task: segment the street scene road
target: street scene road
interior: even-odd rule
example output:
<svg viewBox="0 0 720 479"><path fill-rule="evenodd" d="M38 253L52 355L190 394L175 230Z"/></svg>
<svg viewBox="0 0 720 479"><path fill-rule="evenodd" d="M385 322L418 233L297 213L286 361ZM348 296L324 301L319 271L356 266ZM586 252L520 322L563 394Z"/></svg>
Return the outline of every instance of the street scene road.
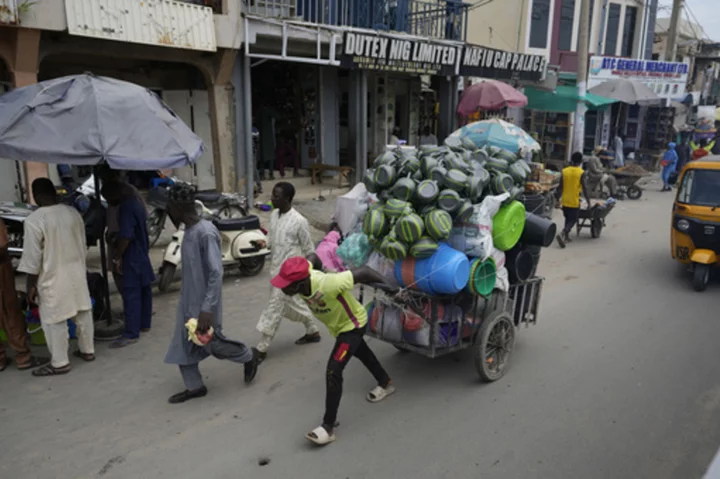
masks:
<svg viewBox="0 0 720 479"><path fill-rule="evenodd" d="M687 276L669 256L669 231L672 194L659 193L660 182L649 183L642 199L618 204L601 238L593 240L585 232L564 251L554 246L543 251L539 273L547 279L537 326L519 330L510 372L500 380L487 386L478 381L470 353L434 360L397 352L393 347L371 340L370 344L394 380L398 392L382 404L370 404L363 398L374 382L360 364L350 363L346 373L336 442L322 450L311 446L302 436L317 423L323 411L325 361L332 343L326 333L319 345L295 346L292 341L302 334L302 327L285 323L254 383L246 388L242 381L242 368L229 362L207 361L201 367L210 394L204 399L172 406L166 398L183 387L176 368L162 363L174 322L177 290L155 299L155 327L137 346L111 352L98 343L96 363L80 364L67 376L39 380L10 369L3 373L0 394L0 476L10 478L285 478L558 478L701 478L720 444L720 385L717 378L719 323L715 317L717 282L703 294L693 292ZM258 279L225 278L225 333L252 344L259 338L254 326L268 298L268 278L265 272Z"/></svg>

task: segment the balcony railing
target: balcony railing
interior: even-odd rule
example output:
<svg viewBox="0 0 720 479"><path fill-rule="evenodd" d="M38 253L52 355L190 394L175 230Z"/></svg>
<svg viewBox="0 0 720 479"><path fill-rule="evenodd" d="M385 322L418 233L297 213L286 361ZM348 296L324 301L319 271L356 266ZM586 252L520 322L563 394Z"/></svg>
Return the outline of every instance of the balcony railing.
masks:
<svg viewBox="0 0 720 479"><path fill-rule="evenodd" d="M467 4L459 0L248 0L247 7L248 14L274 18L299 20L314 24L348 27L366 28L375 30L401 32L431 38L465 41L467 32Z"/></svg>
<svg viewBox="0 0 720 479"><path fill-rule="evenodd" d="M206 6L212 8L215 14L221 14L225 13L222 8L222 0L175 0L185 3L189 3L202 6Z"/></svg>

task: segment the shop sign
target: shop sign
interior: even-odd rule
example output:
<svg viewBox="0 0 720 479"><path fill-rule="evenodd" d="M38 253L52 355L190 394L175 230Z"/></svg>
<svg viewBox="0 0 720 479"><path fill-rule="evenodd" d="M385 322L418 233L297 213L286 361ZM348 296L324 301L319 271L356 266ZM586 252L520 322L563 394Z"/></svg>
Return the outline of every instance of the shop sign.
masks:
<svg viewBox="0 0 720 479"><path fill-rule="evenodd" d="M456 75L505 80L541 81L545 75L547 62L545 57L505 51L471 45L454 45L426 40L387 36L380 34L369 34L345 32L342 55L340 60L342 67L429 75Z"/></svg>
<svg viewBox="0 0 720 479"><path fill-rule="evenodd" d="M546 69L546 58L542 56L505 51L471 45L465 45L459 69L459 73L464 76L469 76L505 80L519 80L537 82L543 80Z"/></svg>
<svg viewBox="0 0 720 479"><path fill-rule="evenodd" d="M588 80L588 90L608 80L619 78L623 78L644 83L661 98L672 99L685 96L685 89L688 79L689 65L685 63L657 61L639 60L620 58L593 56L590 62Z"/></svg>
<svg viewBox="0 0 720 479"><path fill-rule="evenodd" d="M340 61L343 67L405 73L438 75L453 74L456 66L457 61L462 52L462 47L422 40L410 39L373 34L346 32L343 41L343 54Z"/></svg>

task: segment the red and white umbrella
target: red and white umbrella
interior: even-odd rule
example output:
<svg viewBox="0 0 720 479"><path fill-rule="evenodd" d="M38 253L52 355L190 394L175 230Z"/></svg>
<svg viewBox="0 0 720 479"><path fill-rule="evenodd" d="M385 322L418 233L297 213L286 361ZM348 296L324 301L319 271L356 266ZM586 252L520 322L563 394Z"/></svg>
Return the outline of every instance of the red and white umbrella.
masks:
<svg viewBox="0 0 720 479"><path fill-rule="evenodd" d="M493 80L487 80L472 85L466 88L461 97L457 110L458 114L464 116L468 116L480 110L498 110L505 107L523 107L527 105L528 101L527 97L522 93L505 83Z"/></svg>

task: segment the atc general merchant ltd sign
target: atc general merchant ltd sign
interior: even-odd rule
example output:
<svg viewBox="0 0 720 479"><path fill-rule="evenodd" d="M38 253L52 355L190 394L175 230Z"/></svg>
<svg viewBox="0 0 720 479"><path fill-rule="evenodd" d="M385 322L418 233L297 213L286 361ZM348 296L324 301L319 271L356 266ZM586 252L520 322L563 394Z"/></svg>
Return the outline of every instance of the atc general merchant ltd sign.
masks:
<svg viewBox="0 0 720 479"><path fill-rule="evenodd" d="M364 34L347 32L344 37L341 65L347 68L353 68L414 74L476 76L488 78L538 81L543 78L546 66L546 58L536 55L529 55L470 45L441 43L430 40L408 39L378 34Z"/></svg>
<svg viewBox="0 0 720 479"><path fill-rule="evenodd" d="M625 58L603 57L595 56L590 61L588 81L588 89L592 88L608 80L619 78L624 78L646 84L652 90L661 98L669 99L684 98L689 72L689 65L685 63L626 59Z"/></svg>

